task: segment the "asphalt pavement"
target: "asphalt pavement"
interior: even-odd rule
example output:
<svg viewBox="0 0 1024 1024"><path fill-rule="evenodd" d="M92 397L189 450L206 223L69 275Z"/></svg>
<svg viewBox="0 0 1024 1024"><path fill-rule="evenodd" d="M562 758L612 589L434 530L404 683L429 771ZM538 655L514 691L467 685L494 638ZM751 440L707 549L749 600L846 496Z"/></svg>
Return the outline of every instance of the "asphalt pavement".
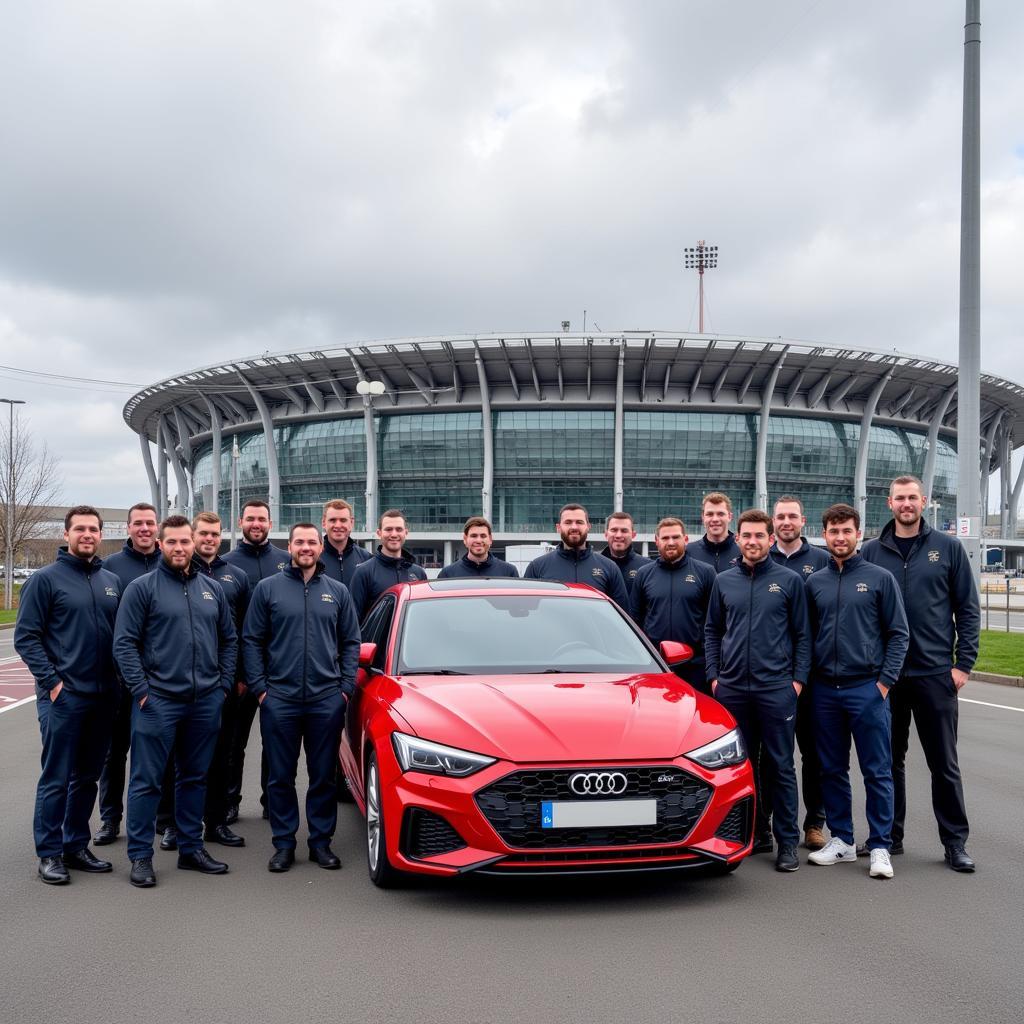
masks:
<svg viewBox="0 0 1024 1024"><path fill-rule="evenodd" d="M377 891L366 878L360 817L353 807L341 806L336 848L346 867L327 873L302 859L288 875L269 875L270 829L258 816L258 735L253 735L239 832L249 840L245 850L211 849L232 865L227 877L206 877L175 870L175 854L157 853L158 888L144 891L130 887L124 840L97 851L116 862L112 876L75 876L69 887L46 887L37 880L30 824L40 745L33 703L0 714L0 992L4 1018L22 1024L98 1021L120 1024L340 1021L496 1024L511 1022L698 1022L797 1021L820 1024L1014 1022L1024 1020L1024 913L1024 690L972 682L961 705L961 751L978 873L959 876L944 867L930 809L928 777L917 746L911 761L907 853L894 859L895 880L869 880L866 861L822 869L805 863L795 875L779 875L766 856L751 858L725 879L661 874L547 881L466 879L453 883L425 882L394 892Z"/></svg>

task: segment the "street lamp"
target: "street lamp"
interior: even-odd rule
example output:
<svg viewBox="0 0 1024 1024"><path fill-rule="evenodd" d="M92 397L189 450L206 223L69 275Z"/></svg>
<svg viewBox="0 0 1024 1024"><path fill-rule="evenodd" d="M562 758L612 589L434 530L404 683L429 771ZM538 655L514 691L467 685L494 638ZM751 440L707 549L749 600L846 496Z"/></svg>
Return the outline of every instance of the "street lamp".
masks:
<svg viewBox="0 0 1024 1024"><path fill-rule="evenodd" d="M707 246L704 240L700 240L695 248L684 248L685 269L697 269L699 277L699 333L704 334L704 292L703 277L705 270L717 268L718 246Z"/></svg>
<svg viewBox="0 0 1024 1024"><path fill-rule="evenodd" d="M26 404L24 400L16 400L1 398L0 403L9 404L9 436L7 502L6 531L5 572L5 610L10 610L13 606L13 571L14 549L13 537L14 525L15 473L14 475L13 414L15 405Z"/></svg>
<svg viewBox="0 0 1024 1024"><path fill-rule="evenodd" d="M933 529L937 529L937 514L942 504L937 500L932 500L928 506L932 512L932 525Z"/></svg>
<svg viewBox="0 0 1024 1024"><path fill-rule="evenodd" d="M234 437L232 447L231 482L231 529L230 542L232 550L236 546L237 526L240 511L239 506L238 471L238 465L240 457L240 451L236 436Z"/></svg>

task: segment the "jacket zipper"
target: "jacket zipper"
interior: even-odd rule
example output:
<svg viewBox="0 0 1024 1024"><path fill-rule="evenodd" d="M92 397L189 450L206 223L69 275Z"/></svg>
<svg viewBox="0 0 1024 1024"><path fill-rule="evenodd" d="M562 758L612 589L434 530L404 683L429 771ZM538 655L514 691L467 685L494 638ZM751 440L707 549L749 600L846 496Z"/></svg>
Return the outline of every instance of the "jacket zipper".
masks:
<svg viewBox="0 0 1024 1024"><path fill-rule="evenodd" d="M307 679L308 657L308 633L309 629L308 612L308 598L309 594L308 583L304 580L304 639L303 662L303 684L302 688L303 700L305 702L307 698Z"/></svg>
<svg viewBox="0 0 1024 1024"><path fill-rule="evenodd" d="M841 564L838 569L839 578L838 580L836 600L836 616L834 638L834 652L835 680L840 679L840 669L838 647L838 637L841 618L841 591L844 567Z"/></svg>
<svg viewBox="0 0 1024 1024"><path fill-rule="evenodd" d="M189 620L192 663L192 698L193 704L196 700L197 694L197 689L195 669L195 651L196 647L195 640L194 624L187 579L186 579L183 586L188 614Z"/></svg>
<svg viewBox="0 0 1024 1024"><path fill-rule="evenodd" d="M92 574L91 568L86 571L87 585L89 588L92 601L94 624L94 635L97 639L97 654L98 652L98 639L100 635L95 591L92 584ZM96 690L100 692L100 685L98 677ZM97 666L100 660L97 656Z"/></svg>
<svg viewBox="0 0 1024 1024"><path fill-rule="evenodd" d="M748 626L746 660L746 677L748 692L751 688L751 675L750 652L752 629L753 601L754 583L754 569L750 574L750 581L748 611Z"/></svg>

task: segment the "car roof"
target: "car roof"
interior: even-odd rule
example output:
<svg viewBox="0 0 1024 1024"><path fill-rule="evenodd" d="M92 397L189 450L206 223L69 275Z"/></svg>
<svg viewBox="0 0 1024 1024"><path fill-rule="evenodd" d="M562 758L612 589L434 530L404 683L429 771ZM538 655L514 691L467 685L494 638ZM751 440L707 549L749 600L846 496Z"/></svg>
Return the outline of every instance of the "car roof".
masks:
<svg viewBox="0 0 1024 1024"><path fill-rule="evenodd" d="M492 595L528 595L541 596L555 594L563 596L604 599L604 595L584 584L569 584L560 582L528 579L494 578L453 578L419 581L407 584L408 589L407 596L411 599L425 599L453 596L472 596L485 592Z"/></svg>

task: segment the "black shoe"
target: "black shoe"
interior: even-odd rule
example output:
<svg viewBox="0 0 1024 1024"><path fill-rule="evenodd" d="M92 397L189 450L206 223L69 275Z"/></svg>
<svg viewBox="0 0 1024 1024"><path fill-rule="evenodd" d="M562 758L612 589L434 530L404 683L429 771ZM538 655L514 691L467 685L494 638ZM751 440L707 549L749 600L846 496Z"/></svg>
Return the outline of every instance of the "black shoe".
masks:
<svg viewBox="0 0 1024 1024"><path fill-rule="evenodd" d="M800 866L800 862L796 847L792 846L780 846L775 865L775 870L783 872L793 872L798 870Z"/></svg>
<svg viewBox="0 0 1024 1024"><path fill-rule="evenodd" d="M331 850L329 846L323 846L319 847L310 847L309 852L309 857L310 861L315 863L322 868L330 870L336 870L341 868L341 862L337 855Z"/></svg>
<svg viewBox="0 0 1024 1024"><path fill-rule="evenodd" d="M165 829L159 844L160 849L164 851L172 851L178 849L178 833L176 827L170 826Z"/></svg>
<svg viewBox="0 0 1024 1024"><path fill-rule="evenodd" d="M949 844L945 848L944 859L952 870L964 873L973 873L976 869L975 863L967 854L963 843L957 842Z"/></svg>
<svg viewBox="0 0 1024 1024"><path fill-rule="evenodd" d="M206 828L205 837L206 842L211 842L230 847L245 847L245 839L235 833L225 824L210 828Z"/></svg>
<svg viewBox="0 0 1024 1024"><path fill-rule="evenodd" d="M225 815L224 824L229 826L237 822L239 817L239 805L236 803L229 806Z"/></svg>
<svg viewBox="0 0 1024 1024"><path fill-rule="evenodd" d="M268 870L273 873L282 873L287 871L293 866L295 859L294 849L289 848L285 849L277 849L268 864Z"/></svg>
<svg viewBox="0 0 1024 1024"><path fill-rule="evenodd" d="M96 832L93 838L93 844L99 846L112 844L116 839L119 833L119 823L111 821L103 821L100 827Z"/></svg>
<svg viewBox="0 0 1024 1024"><path fill-rule="evenodd" d="M62 885L70 883L70 875L61 857L45 857L40 859L38 870L39 877L44 883L52 885Z"/></svg>
<svg viewBox="0 0 1024 1024"><path fill-rule="evenodd" d="M177 867L183 870L189 870L211 875L226 874L229 870L229 866L225 863L216 860L202 847L191 854L179 853Z"/></svg>
<svg viewBox="0 0 1024 1024"><path fill-rule="evenodd" d="M148 888L156 885L156 878L151 858L144 858L133 861L129 877L130 883L134 886L142 888Z"/></svg>
<svg viewBox="0 0 1024 1024"><path fill-rule="evenodd" d="M262 820L269 820L269 816L270 817L268 808L265 805L262 810Z"/></svg>
<svg viewBox="0 0 1024 1024"><path fill-rule="evenodd" d="M751 853L754 855L773 852L774 846L772 836L768 835L755 836Z"/></svg>
<svg viewBox="0 0 1024 1024"><path fill-rule="evenodd" d="M893 841L890 845L889 852L891 856L900 855L904 853L903 841ZM871 854L866 842L856 846L856 854L858 858L863 857L867 857Z"/></svg>
<svg viewBox="0 0 1024 1024"><path fill-rule="evenodd" d="M62 859L66 867L76 869L90 873L106 873L112 871L112 863L98 859L87 847L73 854L65 854Z"/></svg>

